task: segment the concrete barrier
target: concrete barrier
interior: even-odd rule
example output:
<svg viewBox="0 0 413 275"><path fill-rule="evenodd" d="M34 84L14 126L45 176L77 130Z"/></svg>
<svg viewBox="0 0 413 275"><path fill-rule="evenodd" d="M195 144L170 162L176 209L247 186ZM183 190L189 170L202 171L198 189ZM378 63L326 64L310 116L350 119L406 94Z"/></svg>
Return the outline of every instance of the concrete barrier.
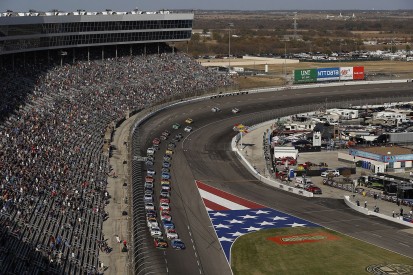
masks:
<svg viewBox="0 0 413 275"><path fill-rule="evenodd" d="M254 168L248 161L239 151L237 147L237 145L239 138L239 134L238 134L231 140L232 151L234 151L237 155L241 162L252 175L260 181L270 186L286 191L299 195L307 197L314 197L313 193L297 188L290 186L263 176L259 173Z"/></svg>
<svg viewBox="0 0 413 275"><path fill-rule="evenodd" d="M383 219L400 224L413 228L413 223L408 222L398 217L394 218L383 214L368 210L368 208L364 208L363 206L358 206L353 202L351 201L349 196L344 196L344 200L347 206L358 212L363 213L361 214L375 216L379 218Z"/></svg>

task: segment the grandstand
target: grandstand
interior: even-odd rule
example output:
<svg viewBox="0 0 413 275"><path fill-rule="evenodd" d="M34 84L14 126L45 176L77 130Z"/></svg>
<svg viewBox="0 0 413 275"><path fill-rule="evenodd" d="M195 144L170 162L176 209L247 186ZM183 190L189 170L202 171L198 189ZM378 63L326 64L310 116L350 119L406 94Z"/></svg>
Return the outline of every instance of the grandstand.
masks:
<svg viewBox="0 0 413 275"><path fill-rule="evenodd" d="M174 14L165 11L150 13L135 12L125 13L106 12L100 13L91 13L79 11L74 13L15 13L8 11L0 16L0 112L0 274L101 274L99 254L111 251L102 232L102 224L108 217L104 207L109 201L106 191L107 178L111 171L108 160L109 154L104 148L104 136L109 126L124 118L125 114L177 96L186 96L197 91L204 91L233 84L226 76L210 72L184 53L177 53L165 43L190 39L193 14Z"/></svg>

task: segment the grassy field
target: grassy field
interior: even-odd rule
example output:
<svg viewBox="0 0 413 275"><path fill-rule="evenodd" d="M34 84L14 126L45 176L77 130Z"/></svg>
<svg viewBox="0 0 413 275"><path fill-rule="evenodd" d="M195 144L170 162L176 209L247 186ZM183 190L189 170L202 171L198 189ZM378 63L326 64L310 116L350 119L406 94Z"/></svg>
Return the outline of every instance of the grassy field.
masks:
<svg viewBox="0 0 413 275"><path fill-rule="evenodd" d="M370 274L365 270L369 265L378 264L400 264L413 265L413 259L406 257L400 255L372 245L323 228L310 228L297 227L293 228L273 229L260 231L240 237L232 246L231 261L233 273L237 275L246 274L252 275L271 274L304 274L308 275L331 274ZM313 233L320 234L327 234L338 239L334 240L323 240L319 242L305 243L297 243L285 245L279 244L268 239L269 237L280 236L288 236Z"/></svg>

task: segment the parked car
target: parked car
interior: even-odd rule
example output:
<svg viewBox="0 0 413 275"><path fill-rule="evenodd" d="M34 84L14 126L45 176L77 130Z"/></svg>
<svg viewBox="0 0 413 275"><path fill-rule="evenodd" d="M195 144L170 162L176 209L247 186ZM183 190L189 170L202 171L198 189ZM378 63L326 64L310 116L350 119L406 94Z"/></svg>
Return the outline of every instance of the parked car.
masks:
<svg viewBox="0 0 413 275"><path fill-rule="evenodd" d="M175 239L171 241L171 245L173 249L180 250L185 249L185 245L182 241L182 240L179 239Z"/></svg>
<svg viewBox="0 0 413 275"><path fill-rule="evenodd" d="M305 190L314 194L322 194L322 192L321 188L318 187L313 185L309 185L311 186L308 186Z"/></svg>
<svg viewBox="0 0 413 275"><path fill-rule="evenodd" d="M331 169L329 169L321 173L321 177L328 177L329 174L332 174L334 178L335 177L336 177L340 176L340 172L337 170Z"/></svg>

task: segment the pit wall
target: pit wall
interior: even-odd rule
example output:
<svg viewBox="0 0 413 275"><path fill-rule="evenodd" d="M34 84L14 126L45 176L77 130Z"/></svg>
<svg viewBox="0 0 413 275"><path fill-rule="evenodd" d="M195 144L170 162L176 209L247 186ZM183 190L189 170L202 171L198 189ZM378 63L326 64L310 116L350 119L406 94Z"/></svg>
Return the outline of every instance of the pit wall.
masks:
<svg viewBox="0 0 413 275"><path fill-rule="evenodd" d="M364 208L363 206L357 206L356 203L355 203L351 201L349 196L344 196L344 200L347 206L354 210L363 214L366 215L376 216L376 217L401 224L413 228L413 223L408 222L399 217L393 217L385 215L368 210L368 208Z"/></svg>

